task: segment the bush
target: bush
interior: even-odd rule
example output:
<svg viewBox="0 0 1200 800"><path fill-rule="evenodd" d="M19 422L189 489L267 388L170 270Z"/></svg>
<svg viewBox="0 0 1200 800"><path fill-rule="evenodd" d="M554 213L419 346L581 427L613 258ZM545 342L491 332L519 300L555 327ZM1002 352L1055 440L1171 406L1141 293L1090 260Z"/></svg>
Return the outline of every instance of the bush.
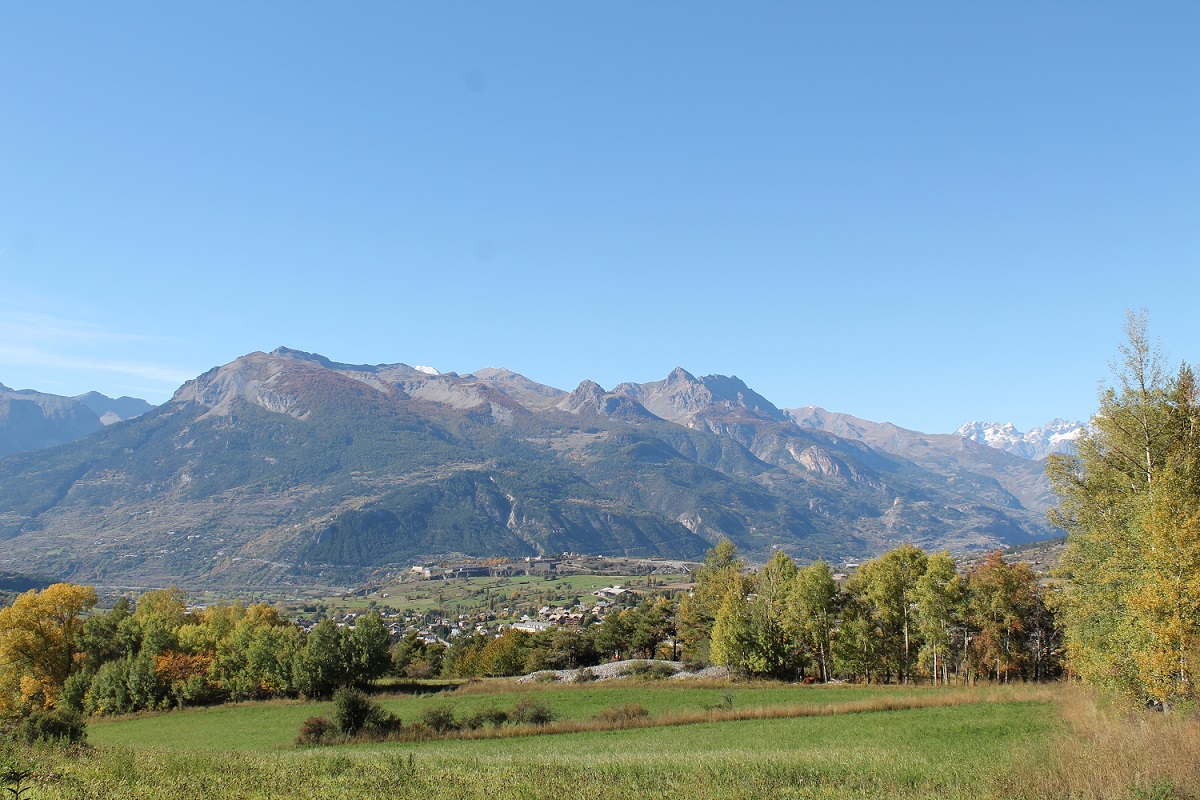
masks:
<svg viewBox="0 0 1200 800"><path fill-rule="evenodd" d="M58 708L50 710L39 710L33 712L19 722L15 732L17 738L29 744L37 742L70 743L82 743L87 739L86 724L82 715L65 708Z"/></svg>
<svg viewBox="0 0 1200 800"><path fill-rule="evenodd" d="M335 731L335 725L331 720L325 717L312 716L306 719L300 729L296 742L300 745L319 745Z"/></svg>
<svg viewBox="0 0 1200 800"><path fill-rule="evenodd" d="M636 720L648 717L649 713L645 707L638 703L627 703L600 711L593 718L600 722L625 726Z"/></svg>
<svg viewBox="0 0 1200 800"><path fill-rule="evenodd" d="M501 728L508 720L508 713L493 705L479 709L462 721L463 726L471 730L476 730L490 724L494 728Z"/></svg>
<svg viewBox="0 0 1200 800"><path fill-rule="evenodd" d="M543 726L555 720L555 714L542 702L528 698L522 698L514 707L508 715L509 722L519 725L532 725Z"/></svg>
<svg viewBox="0 0 1200 800"><path fill-rule="evenodd" d="M675 674L675 669L668 664L646 661L632 661L623 670L623 674L627 676L642 680L659 680L671 677Z"/></svg>
<svg viewBox="0 0 1200 800"><path fill-rule="evenodd" d="M701 704L701 708L706 711L732 711L734 707L734 697L732 693L728 692L724 692L721 696L720 701L709 704L705 703Z"/></svg>
<svg viewBox="0 0 1200 800"><path fill-rule="evenodd" d="M559 678L556 672L552 671L544 671L539 673L534 677L534 682L539 683L559 683Z"/></svg>
<svg viewBox="0 0 1200 800"><path fill-rule="evenodd" d="M404 670L404 676L413 679L428 679L434 677L436 673L435 669L428 661L418 660L410 663Z"/></svg>
<svg viewBox="0 0 1200 800"><path fill-rule="evenodd" d="M336 691L334 695L334 721L340 733L347 736L356 736L364 734L379 736L398 730L402 727L400 720L369 699L361 690L345 687Z"/></svg>
<svg viewBox="0 0 1200 800"><path fill-rule="evenodd" d="M586 683L596 681L598 677L595 672L588 668L583 668L578 670L572 679L572 682L578 684Z"/></svg>
<svg viewBox="0 0 1200 800"><path fill-rule="evenodd" d="M436 735L444 735L462 728L463 724L456 719L453 706L434 706L424 710L421 715L422 722Z"/></svg>

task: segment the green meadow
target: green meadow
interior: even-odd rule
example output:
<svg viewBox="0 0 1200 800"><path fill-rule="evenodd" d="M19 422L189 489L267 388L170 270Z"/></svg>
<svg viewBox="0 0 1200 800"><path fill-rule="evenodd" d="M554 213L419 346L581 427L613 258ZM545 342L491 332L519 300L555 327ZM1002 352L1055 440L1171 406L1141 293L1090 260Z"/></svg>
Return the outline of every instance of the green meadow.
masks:
<svg viewBox="0 0 1200 800"><path fill-rule="evenodd" d="M979 690L890 687L823 686L759 683L694 686L688 684L620 682L578 685L518 684L496 681L468 685L458 690L426 695L380 695L376 701L406 722L416 721L430 707L453 707L458 714L468 714L490 706L506 709L523 697L533 697L549 707L557 720L588 720L605 709L630 703L640 703L652 717L675 712L701 712L719 707L751 712L763 709L798 708L812 709L881 697L893 699L976 695ZM116 746L201 748L227 750L260 751L292 748L300 726L307 717L332 715L332 702L273 701L260 703L243 703L92 721L89 727L89 741L95 745Z"/></svg>
<svg viewBox="0 0 1200 800"><path fill-rule="evenodd" d="M665 683L620 682L558 687L528 686L496 681L429 696L382 696L382 705L408 721L427 708L452 704L459 713L488 705L505 708L525 697L535 697L555 711L556 722L544 729L524 729L491 737L299 747L293 741L304 718L331 713L330 704L291 702L251 703L92 722L88 748L74 754L50 749L38 753L46 778L30 797L237 798L419 797L424 798L732 798L959 798L1004 797L1015 769L1026 769L1062 731L1051 689L1032 687L1006 691L986 688L822 687L746 683L694 686ZM570 731L570 722L587 723L600 711L634 701L649 711L643 727Z"/></svg>

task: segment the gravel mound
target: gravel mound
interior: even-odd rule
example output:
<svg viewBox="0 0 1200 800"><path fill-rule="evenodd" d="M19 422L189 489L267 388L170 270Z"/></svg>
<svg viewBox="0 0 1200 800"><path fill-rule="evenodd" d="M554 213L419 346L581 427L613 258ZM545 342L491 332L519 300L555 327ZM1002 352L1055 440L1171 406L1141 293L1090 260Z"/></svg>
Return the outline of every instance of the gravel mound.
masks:
<svg viewBox="0 0 1200 800"><path fill-rule="evenodd" d="M610 680L629 677L636 670L649 667L664 670L669 669L675 673L668 678L672 680L701 679L726 679L733 675L727 667L707 667L697 671L688 671L682 662L661 660L632 659L578 669L554 670L544 670L531 673L517 679L517 683L547 682L574 682L579 674L588 671L596 681ZM551 681L548 676L554 676L555 680Z"/></svg>

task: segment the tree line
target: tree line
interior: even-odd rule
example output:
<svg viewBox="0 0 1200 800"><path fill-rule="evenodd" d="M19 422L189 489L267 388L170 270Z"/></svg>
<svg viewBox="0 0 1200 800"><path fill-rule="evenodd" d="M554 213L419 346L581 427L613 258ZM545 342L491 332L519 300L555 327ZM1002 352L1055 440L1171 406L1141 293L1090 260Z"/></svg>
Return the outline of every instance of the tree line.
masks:
<svg viewBox="0 0 1200 800"><path fill-rule="evenodd" d="M1027 564L1007 564L997 552L963 575L947 552L930 555L914 545L903 545L865 563L840 587L826 561L799 568L781 551L756 575L746 575L732 545L723 542L711 551L692 594L681 601L678 626L684 653L755 675L792 679L957 683L980 680L1045 680L1061 674L1059 638L1043 587Z"/></svg>
<svg viewBox="0 0 1200 800"><path fill-rule="evenodd" d="M98 600L93 588L63 583L24 593L0 613L0 717L18 717L55 708L90 714L110 714L239 700L279 697L329 697L338 687L370 683L390 670L391 634L376 612L360 617L351 631L326 620L320 622L307 634L267 604L224 604L189 613L184 593L175 588L144 593L135 604L122 597L108 612L89 614Z"/></svg>
<svg viewBox="0 0 1200 800"><path fill-rule="evenodd" d="M535 634L508 629L499 638L482 634L457 637L448 649L424 644L413 633L394 650L396 670L415 676L436 672L459 677L516 675L542 670L579 669L618 659L680 658L698 665L723 665L741 674L787 680L959 683L980 680L1047 680L1061 675L1061 638L1047 602L1047 592L1027 564L1007 564L997 552L964 574L947 553L928 554L907 544L865 563L841 586L827 562L799 567L781 552L756 574L749 574L731 542L725 539L709 551L691 592L675 597L648 597L634 607L611 609L600 624L579 628L558 628Z"/></svg>

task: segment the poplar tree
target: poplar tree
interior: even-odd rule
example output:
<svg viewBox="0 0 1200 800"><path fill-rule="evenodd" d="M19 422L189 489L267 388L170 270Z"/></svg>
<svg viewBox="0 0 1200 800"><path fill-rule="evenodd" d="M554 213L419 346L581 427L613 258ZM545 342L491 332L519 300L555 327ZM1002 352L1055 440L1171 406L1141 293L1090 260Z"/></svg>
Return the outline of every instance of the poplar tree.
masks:
<svg viewBox="0 0 1200 800"><path fill-rule="evenodd" d="M964 598L964 587L953 558L945 551L928 557L925 573L918 579L915 593L918 619L918 626L923 643L919 653L920 664L932 677L934 685L948 683L950 663L954 646L954 629L961 624L961 611Z"/></svg>
<svg viewBox="0 0 1200 800"><path fill-rule="evenodd" d="M919 631L916 618L917 582L926 570L927 557L923 550L911 544L905 544L863 564L852 582L853 589L859 591L871 608L880 639L880 651L884 656L885 678L894 670L899 681L904 682L910 678L915 656L919 648Z"/></svg>
<svg viewBox="0 0 1200 800"><path fill-rule="evenodd" d="M794 638L815 663L819 678L827 682L832 676L832 653L831 648L834 631L837 625L838 587L829 564L822 560L799 570L787 601L786 620Z"/></svg>

